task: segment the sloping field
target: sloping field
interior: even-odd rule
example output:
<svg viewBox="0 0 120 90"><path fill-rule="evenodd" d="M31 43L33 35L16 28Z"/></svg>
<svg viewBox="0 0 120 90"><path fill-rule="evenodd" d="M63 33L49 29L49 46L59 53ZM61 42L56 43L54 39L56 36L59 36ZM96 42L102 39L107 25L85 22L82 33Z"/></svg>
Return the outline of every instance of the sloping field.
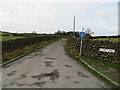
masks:
<svg viewBox="0 0 120 90"><path fill-rule="evenodd" d="M97 38L92 40L105 40L116 41L118 42L119 40L119 38L109 38L111 39L107 38Z"/></svg>
<svg viewBox="0 0 120 90"><path fill-rule="evenodd" d="M3 41L8 40L21 38L25 38L26 37L16 36L0 36L0 41Z"/></svg>

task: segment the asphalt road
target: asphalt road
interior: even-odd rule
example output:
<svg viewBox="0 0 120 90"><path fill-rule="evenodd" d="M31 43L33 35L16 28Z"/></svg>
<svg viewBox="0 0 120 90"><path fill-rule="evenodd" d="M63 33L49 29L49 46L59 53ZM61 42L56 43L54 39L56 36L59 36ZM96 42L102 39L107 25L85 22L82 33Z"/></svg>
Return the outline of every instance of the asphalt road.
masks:
<svg viewBox="0 0 120 90"><path fill-rule="evenodd" d="M64 45L64 41L58 41L47 46L42 49L32 53L18 60L7 65L2 68L2 77L3 81L2 86L4 88L102 88L109 87L105 85L105 83L99 80L85 69L78 63L70 58L65 51L63 45Z"/></svg>

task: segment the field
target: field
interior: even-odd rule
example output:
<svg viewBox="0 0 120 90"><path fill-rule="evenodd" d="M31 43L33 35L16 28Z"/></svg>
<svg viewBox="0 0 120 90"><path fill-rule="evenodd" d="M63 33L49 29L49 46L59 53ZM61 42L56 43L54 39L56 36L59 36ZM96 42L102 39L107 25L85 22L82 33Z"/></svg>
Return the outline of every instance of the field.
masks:
<svg viewBox="0 0 120 90"><path fill-rule="evenodd" d="M26 37L14 36L0 36L0 41L3 41L13 39L24 38Z"/></svg>
<svg viewBox="0 0 120 90"><path fill-rule="evenodd" d="M3 41L13 39L23 38L25 37L19 36L13 36L13 34L12 33L4 32L0 32L0 41ZM3 35L3 36L2 37L2 35Z"/></svg>
<svg viewBox="0 0 120 90"><path fill-rule="evenodd" d="M95 40L109 40L109 38L95 38L97 39L92 39ZM110 41L114 41L118 42L119 40L118 39L120 38L110 38Z"/></svg>
<svg viewBox="0 0 120 90"><path fill-rule="evenodd" d="M4 32L0 32L0 41L3 41L13 39L24 38L34 36L47 36L44 34L39 34L25 33L20 34L18 33L14 33Z"/></svg>
<svg viewBox="0 0 120 90"><path fill-rule="evenodd" d="M6 34L11 35L11 33L5 32L0 32L0 35L2 35Z"/></svg>

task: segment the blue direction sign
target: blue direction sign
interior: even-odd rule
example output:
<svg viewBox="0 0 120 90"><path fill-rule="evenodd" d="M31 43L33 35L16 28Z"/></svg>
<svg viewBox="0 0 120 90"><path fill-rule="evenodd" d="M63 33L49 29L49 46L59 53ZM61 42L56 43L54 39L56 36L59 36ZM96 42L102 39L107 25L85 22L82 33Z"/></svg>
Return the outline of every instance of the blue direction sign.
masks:
<svg viewBox="0 0 120 90"><path fill-rule="evenodd" d="M81 37L85 37L85 32L80 32L79 35Z"/></svg>

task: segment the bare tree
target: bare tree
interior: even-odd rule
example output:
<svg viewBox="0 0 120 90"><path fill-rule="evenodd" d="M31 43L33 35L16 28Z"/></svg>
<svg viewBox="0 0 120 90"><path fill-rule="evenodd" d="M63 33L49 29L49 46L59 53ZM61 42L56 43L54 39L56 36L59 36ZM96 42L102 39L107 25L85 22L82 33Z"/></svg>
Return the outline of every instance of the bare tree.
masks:
<svg viewBox="0 0 120 90"><path fill-rule="evenodd" d="M92 31L90 28L86 28L85 33L86 31L86 36L84 36L88 39L92 37L91 35L95 33L93 32Z"/></svg>

